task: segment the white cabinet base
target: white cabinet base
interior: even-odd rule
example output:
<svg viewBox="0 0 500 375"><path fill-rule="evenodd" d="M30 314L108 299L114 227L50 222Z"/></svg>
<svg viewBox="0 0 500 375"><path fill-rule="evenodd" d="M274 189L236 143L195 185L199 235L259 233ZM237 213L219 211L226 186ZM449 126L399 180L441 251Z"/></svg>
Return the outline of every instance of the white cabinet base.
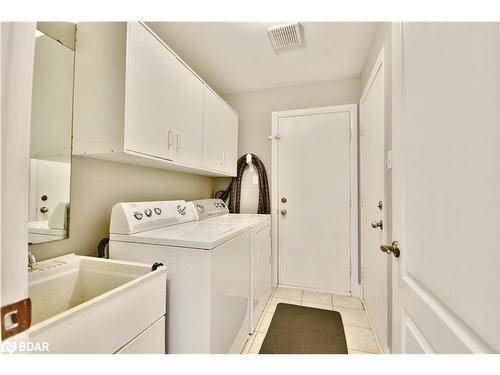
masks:
<svg viewBox="0 0 500 375"><path fill-rule="evenodd" d="M116 354L165 354L165 317L163 317L149 327L117 352Z"/></svg>

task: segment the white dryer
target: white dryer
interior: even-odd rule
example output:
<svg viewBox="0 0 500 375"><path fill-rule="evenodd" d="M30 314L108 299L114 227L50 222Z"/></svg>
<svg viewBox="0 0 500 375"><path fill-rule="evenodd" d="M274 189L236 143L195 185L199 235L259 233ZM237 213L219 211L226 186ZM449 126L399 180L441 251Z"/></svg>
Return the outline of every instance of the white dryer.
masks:
<svg viewBox="0 0 500 375"><path fill-rule="evenodd" d="M271 253L271 215L265 214L231 214L222 200L218 199L205 199L188 202L196 212L198 220L203 220L200 222L210 223L231 224L244 225L251 234L251 260L249 272L250 278L249 333L253 333L257 327L255 326L263 313L268 300L271 294L272 288Z"/></svg>
<svg viewBox="0 0 500 375"><path fill-rule="evenodd" d="M249 298L250 278L248 270L250 266L251 235L243 224L196 221L196 213L186 201L174 201L127 203L119 203L113 207L111 217L109 254L112 259L152 263L159 262L166 266L168 283L167 292L167 353L240 353L248 337L249 313Z"/></svg>

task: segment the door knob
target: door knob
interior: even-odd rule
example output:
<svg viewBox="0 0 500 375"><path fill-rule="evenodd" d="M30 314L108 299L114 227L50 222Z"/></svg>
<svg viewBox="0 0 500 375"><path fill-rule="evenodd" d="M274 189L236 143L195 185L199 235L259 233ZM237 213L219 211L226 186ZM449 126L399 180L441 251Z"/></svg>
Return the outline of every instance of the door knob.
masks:
<svg viewBox="0 0 500 375"><path fill-rule="evenodd" d="M41 213L46 213L50 210L48 208L44 206L45 207L41 207L40 210Z"/></svg>
<svg viewBox="0 0 500 375"><path fill-rule="evenodd" d="M383 222L381 219L379 222L375 221L371 223L372 228L381 228L379 229L383 230Z"/></svg>
<svg viewBox="0 0 500 375"><path fill-rule="evenodd" d="M392 253L396 258L399 258L400 254L399 243L398 241L393 241L391 245L382 245L380 246L380 250L388 254Z"/></svg>
<svg viewBox="0 0 500 375"><path fill-rule="evenodd" d="M286 209L282 209L281 211L281 215L283 216L287 215L287 210Z"/></svg>

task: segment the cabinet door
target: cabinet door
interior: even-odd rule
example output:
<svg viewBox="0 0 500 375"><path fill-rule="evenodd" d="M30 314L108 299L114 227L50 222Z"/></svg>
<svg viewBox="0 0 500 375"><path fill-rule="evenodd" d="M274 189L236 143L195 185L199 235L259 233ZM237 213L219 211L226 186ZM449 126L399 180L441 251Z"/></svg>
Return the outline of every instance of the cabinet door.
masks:
<svg viewBox="0 0 500 375"><path fill-rule="evenodd" d="M177 162L194 166L201 166L202 162L202 147L204 83L195 75L181 62L177 60L176 71L175 114L175 137L174 141L175 155L173 158Z"/></svg>
<svg viewBox="0 0 500 375"><path fill-rule="evenodd" d="M205 92L205 101L203 131L203 167L236 175L237 147L237 117L224 101L217 96L210 88L206 87Z"/></svg>
<svg viewBox="0 0 500 375"><path fill-rule="evenodd" d="M175 89L176 83L175 74L178 61L170 51L143 26L138 23L129 23L128 29L126 88L125 105L125 149L172 160L175 153Z"/></svg>

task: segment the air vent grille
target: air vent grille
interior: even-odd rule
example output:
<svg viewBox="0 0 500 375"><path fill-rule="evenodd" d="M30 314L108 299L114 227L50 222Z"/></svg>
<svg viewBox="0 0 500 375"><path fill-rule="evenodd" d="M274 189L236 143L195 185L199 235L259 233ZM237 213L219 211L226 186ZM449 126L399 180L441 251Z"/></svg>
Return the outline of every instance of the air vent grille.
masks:
<svg viewBox="0 0 500 375"><path fill-rule="evenodd" d="M289 23L285 24L282 24L271 27L267 30L272 43L274 49L276 50L300 46L302 42L300 27L299 23Z"/></svg>

